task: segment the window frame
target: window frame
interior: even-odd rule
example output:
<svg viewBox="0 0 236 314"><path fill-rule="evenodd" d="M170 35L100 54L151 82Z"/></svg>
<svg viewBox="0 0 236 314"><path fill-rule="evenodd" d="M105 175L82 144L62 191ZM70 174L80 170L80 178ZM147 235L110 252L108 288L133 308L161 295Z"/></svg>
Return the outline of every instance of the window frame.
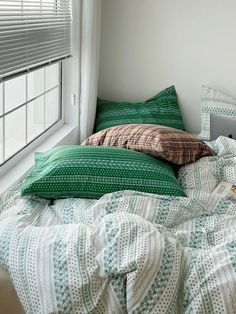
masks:
<svg viewBox="0 0 236 314"><path fill-rule="evenodd" d="M16 107L5 112L5 87L3 84L3 96L2 94L3 102L3 112L0 116L0 119L2 119L2 135L3 139L2 144L2 148L3 150L1 158L4 162L0 162L0 170L12 159L13 159L30 146L35 143L39 143L39 141L45 134L49 134L49 130L55 130L60 122L62 122L63 118L63 101L62 97L63 87L63 67L62 60L51 64L39 67L27 73L22 74L22 73L12 77L2 83L5 84L8 80L23 76L25 76L25 82L26 87L25 94L26 99L25 102L17 106ZM52 124L31 140L27 141L27 136L28 120L27 118L28 114L27 109L29 104L43 96L44 98L44 125L45 123L45 116L46 94L58 88L59 88L58 97L59 102L58 103L58 119ZM6 140L5 135L5 117L14 112L22 108L25 108L25 125L24 125L26 132L25 140L26 144L20 148L13 154L5 159L5 144ZM28 74L32 73L38 70L43 68L44 72L44 92L32 98L28 99ZM58 76L59 83L53 87L45 90L45 84L46 74L45 76L46 67L53 65L54 64L58 64L59 67Z"/></svg>

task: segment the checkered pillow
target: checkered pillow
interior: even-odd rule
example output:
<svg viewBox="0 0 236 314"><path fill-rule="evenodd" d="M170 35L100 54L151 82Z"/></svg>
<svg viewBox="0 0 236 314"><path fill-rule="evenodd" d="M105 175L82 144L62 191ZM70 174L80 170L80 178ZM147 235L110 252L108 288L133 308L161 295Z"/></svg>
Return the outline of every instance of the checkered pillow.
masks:
<svg viewBox="0 0 236 314"><path fill-rule="evenodd" d="M107 146L117 146L142 152L162 158L178 165L182 165L193 162L204 156L210 156L214 154L211 148L206 144L192 135L183 131L172 128L159 125L141 124L129 124L127 125L117 126L100 131L90 136L82 145Z"/></svg>
<svg viewBox="0 0 236 314"><path fill-rule="evenodd" d="M223 94L207 86L203 85L202 87L201 108L201 132L199 136L202 139L206 140L210 140L210 115L213 114L221 116L231 117L235 117L236 120L236 99L234 99Z"/></svg>

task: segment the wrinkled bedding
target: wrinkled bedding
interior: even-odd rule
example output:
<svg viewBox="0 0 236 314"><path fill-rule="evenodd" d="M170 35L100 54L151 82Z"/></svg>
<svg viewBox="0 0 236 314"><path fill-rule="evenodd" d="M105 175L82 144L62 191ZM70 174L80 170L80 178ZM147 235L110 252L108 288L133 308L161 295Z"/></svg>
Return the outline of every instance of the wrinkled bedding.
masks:
<svg viewBox="0 0 236 314"><path fill-rule="evenodd" d="M131 191L122 191L105 195L99 200L77 199L56 200L53 204L46 200L35 197L22 199L18 196L19 186L2 197L0 207L0 264L9 272L18 295L26 313L187 313L236 313L236 206L230 200L222 199L214 202L212 192L220 181L227 181L236 184L236 141L222 137L211 144L219 156L203 158L197 162L183 167L179 170L179 179L189 197L169 197Z"/></svg>

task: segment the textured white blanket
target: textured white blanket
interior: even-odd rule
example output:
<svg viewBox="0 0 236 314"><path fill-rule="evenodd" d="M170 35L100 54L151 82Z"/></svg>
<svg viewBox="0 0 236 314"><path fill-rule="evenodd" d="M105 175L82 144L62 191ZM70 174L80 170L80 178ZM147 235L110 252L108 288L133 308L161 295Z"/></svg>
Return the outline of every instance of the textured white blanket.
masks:
<svg viewBox="0 0 236 314"><path fill-rule="evenodd" d="M184 198L167 197L130 191L118 192L106 195L99 200L71 199L55 201L51 206L47 200L32 197L27 199L14 199L14 190L1 200L2 211L0 215L0 262L10 273L15 287L26 312L31 313L186 313L236 313L236 207L230 201L223 199L213 206L209 198L214 187L222 180L236 184L236 141L220 138L213 145L219 156L204 158L194 164L181 168L179 178L190 197Z"/></svg>

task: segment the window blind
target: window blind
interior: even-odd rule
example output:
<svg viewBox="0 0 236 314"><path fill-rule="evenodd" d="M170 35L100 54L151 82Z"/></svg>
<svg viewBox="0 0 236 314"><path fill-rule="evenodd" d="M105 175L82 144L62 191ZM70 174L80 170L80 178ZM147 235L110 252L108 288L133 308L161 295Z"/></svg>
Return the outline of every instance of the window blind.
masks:
<svg viewBox="0 0 236 314"><path fill-rule="evenodd" d="M72 7L71 0L8 0L4 1L0 0L0 79L24 71L29 70L38 66L56 61L62 59L71 55L71 31Z"/></svg>

